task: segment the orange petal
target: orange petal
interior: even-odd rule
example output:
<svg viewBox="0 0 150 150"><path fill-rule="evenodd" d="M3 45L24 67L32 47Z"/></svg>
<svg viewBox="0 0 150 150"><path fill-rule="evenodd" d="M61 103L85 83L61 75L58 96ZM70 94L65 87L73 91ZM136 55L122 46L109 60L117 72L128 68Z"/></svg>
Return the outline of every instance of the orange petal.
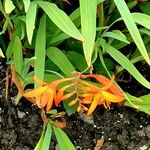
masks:
<svg viewBox="0 0 150 150"><path fill-rule="evenodd" d="M98 102L97 100L98 105L102 105L104 101L104 96L100 93L97 94L98 98Z"/></svg>
<svg viewBox="0 0 150 150"><path fill-rule="evenodd" d="M79 79L79 83L83 84L84 85L88 86L95 90L98 90L99 88L99 87L93 84L86 81L80 80Z"/></svg>
<svg viewBox="0 0 150 150"><path fill-rule="evenodd" d="M103 103L103 104L106 109L110 109L111 102L105 100Z"/></svg>
<svg viewBox="0 0 150 150"><path fill-rule="evenodd" d="M65 100L69 98L75 94L77 92L75 91L72 92L67 94L62 97L61 100Z"/></svg>
<svg viewBox="0 0 150 150"><path fill-rule="evenodd" d="M41 108L40 104L41 100L41 96L37 96L39 97L36 97L36 103L39 108Z"/></svg>
<svg viewBox="0 0 150 150"><path fill-rule="evenodd" d="M78 94L79 97L85 97L83 98L88 97L93 97L95 95L91 93L86 93L84 94Z"/></svg>
<svg viewBox="0 0 150 150"><path fill-rule="evenodd" d="M64 91L69 88L75 85L73 84L69 84L71 85L67 85L59 89L54 99L56 107L57 105L58 107L58 105L61 101L64 95Z"/></svg>
<svg viewBox="0 0 150 150"><path fill-rule="evenodd" d="M76 111L79 112L80 112L82 108L80 104L79 106L78 106Z"/></svg>
<svg viewBox="0 0 150 150"><path fill-rule="evenodd" d="M124 97L121 97L113 94L105 91L101 91L101 92L105 99L106 100L110 102L117 103L122 102L124 99Z"/></svg>
<svg viewBox="0 0 150 150"><path fill-rule="evenodd" d="M84 98L81 102L83 104L91 104L92 102L92 97L88 97Z"/></svg>
<svg viewBox="0 0 150 150"><path fill-rule="evenodd" d="M91 115L94 110L96 109L97 105L97 97L94 97L92 104L91 104L89 109L87 113L87 115Z"/></svg>
<svg viewBox="0 0 150 150"><path fill-rule="evenodd" d="M54 81L49 84L47 85L52 88L56 88L60 83L67 81L73 80L75 78L65 78L57 80Z"/></svg>
<svg viewBox="0 0 150 150"><path fill-rule="evenodd" d="M108 84L110 81L111 80L102 75L93 74L89 74L87 75L82 75L79 77L84 78L90 78L88 77L93 78L95 78L98 82L104 86ZM109 89L109 91L116 95L121 96L123 96L123 92L121 90L120 92L120 88L119 90L113 83Z"/></svg>
<svg viewBox="0 0 150 150"><path fill-rule="evenodd" d="M53 94L53 93L51 89L49 89L44 93L43 93L40 104L42 108L45 107L47 103L51 96L52 98Z"/></svg>
<svg viewBox="0 0 150 150"><path fill-rule="evenodd" d="M50 97L47 102L46 109L46 111L48 111L52 108L53 100L53 96L50 96Z"/></svg>
<svg viewBox="0 0 150 150"><path fill-rule="evenodd" d="M63 96L63 92L62 91L58 91L54 98L55 105L58 106L58 105L61 101L61 99Z"/></svg>
<svg viewBox="0 0 150 150"><path fill-rule="evenodd" d="M42 86L43 85L47 84L41 80L35 75L34 74L33 80L34 78L35 82Z"/></svg>
<svg viewBox="0 0 150 150"><path fill-rule="evenodd" d="M110 87L111 89L111 87L113 84L114 80L114 76L110 79L112 80L108 80L110 81L100 89L104 90L108 90Z"/></svg>
<svg viewBox="0 0 150 150"><path fill-rule="evenodd" d="M76 99L72 100L68 105L68 106L72 106L76 104L78 101L77 97Z"/></svg>
<svg viewBox="0 0 150 150"><path fill-rule="evenodd" d="M84 111L88 111L88 108L86 106L82 105L82 107Z"/></svg>
<svg viewBox="0 0 150 150"><path fill-rule="evenodd" d="M78 87L79 90L84 90L82 91L90 92L94 93L97 92L97 89L90 87Z"/></svg>
<svg viewBox="0 0 150 150"><path fill-rule="evenodd" d="M23 94L24 98L25 97L31 98L39 96L49 87L46 86L42 86L44 87L40 87L36 89L34 89L30 91Z"/></svg>

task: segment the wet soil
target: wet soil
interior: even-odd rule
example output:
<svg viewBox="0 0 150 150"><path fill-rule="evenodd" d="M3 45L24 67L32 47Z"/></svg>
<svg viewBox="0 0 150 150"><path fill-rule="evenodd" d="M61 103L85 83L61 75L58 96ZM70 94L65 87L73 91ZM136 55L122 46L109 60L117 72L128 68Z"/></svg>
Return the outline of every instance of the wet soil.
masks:
<svg viewBox="0 0 150 150"><path fill-rule="evenodd" d="M97 140L99 140L103 135L104 139L102 150L150 150L150 116L142 112L137 111L131 108L126 107L122 106L120 107L114 106L110 111L98 108L95 112L93 116L93 124L90 124L84 121L79 115L75 114L67 118L67 126L64 130L75 145L77 150L94 150L95 145ZM39 110L33 106L28 102L24 100L20 101L19 105L15 106L13 102L16 93L14 88L10 87L9 90L8 101L5 100L5 81L1 80L5 78L5 68L1 66L0 79L0 141L0 150L33 150L40 137L42 129L42 123L40 115ZM52 141L52 145L51 149L54 150L55 148L55 140L53 137ZM128 83L125 88L128 88ZM135 86L139 88L139 85Z"/></svg>

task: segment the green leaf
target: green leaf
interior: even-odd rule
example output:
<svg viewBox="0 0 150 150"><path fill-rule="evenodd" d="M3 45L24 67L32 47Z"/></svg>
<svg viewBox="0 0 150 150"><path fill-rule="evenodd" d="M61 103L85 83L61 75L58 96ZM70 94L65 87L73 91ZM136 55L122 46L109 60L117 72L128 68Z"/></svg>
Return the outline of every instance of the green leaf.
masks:
<svg viewBox="0 0 150 150"><path fill-rule="evenodd" d="M12 37L11 41L10 41L6 51L6 54L7 60L10 58L14 50L13 45L14 47L14 41L16 36L18 36L20 39L21 35L21 27L19 23L18 23Z"/></svg>
<svg viewBox="0 0 150 150"><path fill-rule="evenodd" d="M43 137L42 147L41 145L41 150L49 150L50 143L51 141L52 131L52 127L50 123L47 123L47 127L44 138Z"/></svg>
<svg viewBox="0 0 150 150"><path fill-rule="evenodd" d="M54 47L49 47L47 50L47 55L60 69L65 75L69 77L73 71L75 71L74 67L72 65L68 59L58 48Z"/></svg>
<svg viewBox="0 0 150 150"><path fill-rule="evenodd" d="M27 36L29 44L31 44L32 40L33 32L35 27L34 23L35 24L36 15L37 5L35 1L31 2L30 6L26 14L26 28Z"/></svg>
<svg viewBox="0 0 150 150"><path fill-rule="evenodd" d="M126 95L128 98L132 103L131 103L128 101L125 102L125 106L133 107L133 108L137 107L137 109L146 113L150 115L150 94L145 95L138 98L127 93L126 94Z"/></svg>
<svg viewBox="0 0 150 150"><path fill-rule="evenodd" d="M96 12L97 4L97 0L85 0L87 1L83 0L80 0L80 6L81 22L81 29L84 40L83 43L83 47L84 53L88 66L91 66L91 63L92 55L94 47L96 32Z"/></svg>
<svg viewBox="0 0 150 150"><path fill-rule="evenodd" d="M0 57L4 57L3 58L5 57L3 53L1 47L0 50Z"/></svg>
<svg viewBox="0 0 150 150"><path fill-rule="evenodd" d="M35 148L33 149L36 150L41 150L41 148L45 134L46 128L46 124L44 122L42 133L40 139L37 144Z"/></svg>
<svg viewBox="0 0 150 150"><path fill-rule="evenodd" d="M61 33L55 36L50 40L49 45L58 45L59 44L66 39L70 38L67 34L63 33Z"/></svg>
<svg viewBox="0 0 150 150"><path fill-rule="evenodd" d="M40 23L37 33L35 47L35 56L36 58L34 66L34 72L37 78L41 80L45 79L44 78L45 61L46 49L46 15L42 15L44 16L40 19ZM39 86L38 85L35 81L35 87Z"/></svg>
<svg viewBox="0 0 150 150"><path fill-rule="evenodd" d="M23 0L24 6L25 8L25 12L27 12L30 6L30 2L31 4L30 0Z"/></svg>
<svg viewBox="0 0 150 150"><path fill-rule="evenodd" d="M148 15L150 15L150 8L149 10L150 6L150 2L143 2L145 3L141 3L138 5L139 7L142 11L144 13Z"/></svg>
<svg viewBox="0 0 150 150"><path fill-rule="evenodd" d="M22 73L23 60L22 47L21 41L19 37L17 35L14 40L13 52L13 56L15 68L16 72L19 73L20 76Z"/></svg>
<svg viewBox="0 0 150 150"><path fill-rule="evenodd" d="M76 39L83 41L83 38L81 34L77 28L75 26L71 20L66 14L66 13L58 8L55 4L47 2L41 1L36 1L38 5L42 8L52 21L64 32L70 36Z"/></svg>
<svg viewBox="0 0 150 150"><path fill-rule="evenodd" d="M73 106L69 106L69 103L75 99L74 95L73 97L69 98L63 102L63 105L66 111L68 116L70 116L76 112L77 108L79 105L79 103L74 104ZM68 90L67 92L69 92Z"/></svg>
<svg viewBox="0 0 150 150"><path fill-rule="evenodd" d="M150 16L145 14L139 13L132 13L132 17L134 18L135 22L141 25L150 30Z"/></svg>
<svg viewBox="0 0 150 150"><path fill-rule="evenodd" d="M71 63L75 66L75 68L81 72L87 68L87 64L85 60L84 56L74 51L70 51L66 54Z"/></svg>
<svg viewBox="0 0 150 150"><path fill-rule="evenodd" d="M5 0L4 6L5 10L6 13L9 14L15 9L15 7L12 1L10 0Z"/></svg>
<svg viewBox="0 0 150 150"><path fill-rule="evenodd" d="M23 64L22 71L22 75L25 79L26 77L32 63L33 65L34 61L35 59L36 61L36 57L32 57L29 59L25 59L24 63Z"/></svg>
<svg viewBox="0 0 150 150"><path fill-rule="evenodd" d="M57 140L59 145L59 149L62 150L77 150L75 148L67 136L61 129L54 126L53 125L53 129Z"/></svg>
<svg viewBox="0 0 150 150"><path fill-rule="evenodd" d="M143 56L145 60L146 60L149 65L150 65L150 59L148 55L147 51L141 37L137 27L133 18L124 0L114 0L115 3L121 16L125 23L132 37L140 52Z"/></svg>
<svg viewBox="0 0 150 150"><path fill-rule="evenodd" d="M150 82L147 81L140 73L133 65L130 61L131 60L126 59L128 58L126 57L116 49L113 47L105 43L101 43L103 44L103 47L108 54L112 57L123 67L139 82L144 86L149 89L150 89Z"/></svg>
<svg viewBox="0 0 150 150"><path fill-rule="evenodd" d="M129 42L126 38L126 37L121 31L117 30L113 30L112 32L106 32L101 36L106 37L110 37L116 39L125 43L129 44Z"/></svg>

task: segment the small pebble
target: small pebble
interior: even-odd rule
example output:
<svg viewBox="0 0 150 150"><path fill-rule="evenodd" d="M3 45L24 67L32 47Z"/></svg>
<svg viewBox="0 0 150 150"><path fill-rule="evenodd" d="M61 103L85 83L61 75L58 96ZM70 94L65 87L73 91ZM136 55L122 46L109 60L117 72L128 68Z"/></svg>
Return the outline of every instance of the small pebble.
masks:
<svg viewBox="0 0 150 150"><path fill-rule="evenodd" d="M140 146L140 150L147 150L148 146L145 145L141 147Z"/></svg>
<svg viewBox="0 0 150 150"><path fill-rule="evenodd" d="M19 119L22 119L26 114L25 113L18 110L18 113L17 114Z"/></svg>

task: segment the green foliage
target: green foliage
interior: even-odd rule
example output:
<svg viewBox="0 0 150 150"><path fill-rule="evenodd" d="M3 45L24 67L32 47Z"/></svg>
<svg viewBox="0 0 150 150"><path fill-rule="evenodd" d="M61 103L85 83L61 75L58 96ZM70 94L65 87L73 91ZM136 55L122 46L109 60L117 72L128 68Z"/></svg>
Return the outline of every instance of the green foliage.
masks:
<svg viewBox="0 0 150 150"><path fill-rule="evenodd" d="M128 94L126 94L128 99L130 100L128 101L126 101L125 105L131 107L135 106L133 107L141 111L145 112L150 115L150 94L145 95L138 98L127 93Z"/></svg>
<svg viewBox="0 0 150 150"><path fill-rule="evenodd" d="M23 88L26 88L32 84L36 87L41 86L33 80L34 75L39 79L48 83L57 79L65 77L70 77L74 71L78 71L82 73L87 73L91 72L103 74L110 77L113 73L118 77L126 70L141 84L148 89L150 89L150 82L145 78L143 74L138 71L134 64L140 61L150 64L150 8L150 2L139 2L136 0L131 1L129 0L108 0L107 2L103 0L79 0L79 7L68 16L67 13L63 8L56 5L58 3L52 3L48 0L22 0L18 1L6 0L4 2L0 0L1 21L0 22L1 27L0 36L0 57L7 57L7 64L14 64L17 77ZM54 133L61 149L75 149L74 147L61 129L54 127L49 123L44 125L41 137L35 149L37 150L42 149L49 149L52 134ZM126 99L125 106L133 107L150 114L149 94L140 97L136 97L132 95L126 94ZM73 114L78 106L78 104L71 107L67 105L70 101L69 99L63 103L64 107L69 115ZM18 92L15 103L17 104L22 96L19 92ZM134 12L135 9L139 12Z"/></svg>
<svg viewBox="0 0 150 150"><path fill-rule="evenodd" d="M85 58L89 67L91 66L92 53L93 53L95 39L96 33L96 8L97 4L96 0L85 0L87 1L83 0L80 0L80 7L81 23L81 29L84 40L83 43L83 47Z"/></svg>
<svg viewBox="0 0 150 150"><path fill-rule="evenodd" d="M68 137L63 131L63 130L58 127L54 126L52 122L53 122L50 118L47 123L44 123L42 133L40 139L37 144L34 150L49 150L49 147L51 143L51 139L53 134L55 135L58 143L59 147L60 150L67 150L65 149L75 150L75 148ZM56 115L57 113L57 111L55 110L52 110L46 114Z"/></svg>

